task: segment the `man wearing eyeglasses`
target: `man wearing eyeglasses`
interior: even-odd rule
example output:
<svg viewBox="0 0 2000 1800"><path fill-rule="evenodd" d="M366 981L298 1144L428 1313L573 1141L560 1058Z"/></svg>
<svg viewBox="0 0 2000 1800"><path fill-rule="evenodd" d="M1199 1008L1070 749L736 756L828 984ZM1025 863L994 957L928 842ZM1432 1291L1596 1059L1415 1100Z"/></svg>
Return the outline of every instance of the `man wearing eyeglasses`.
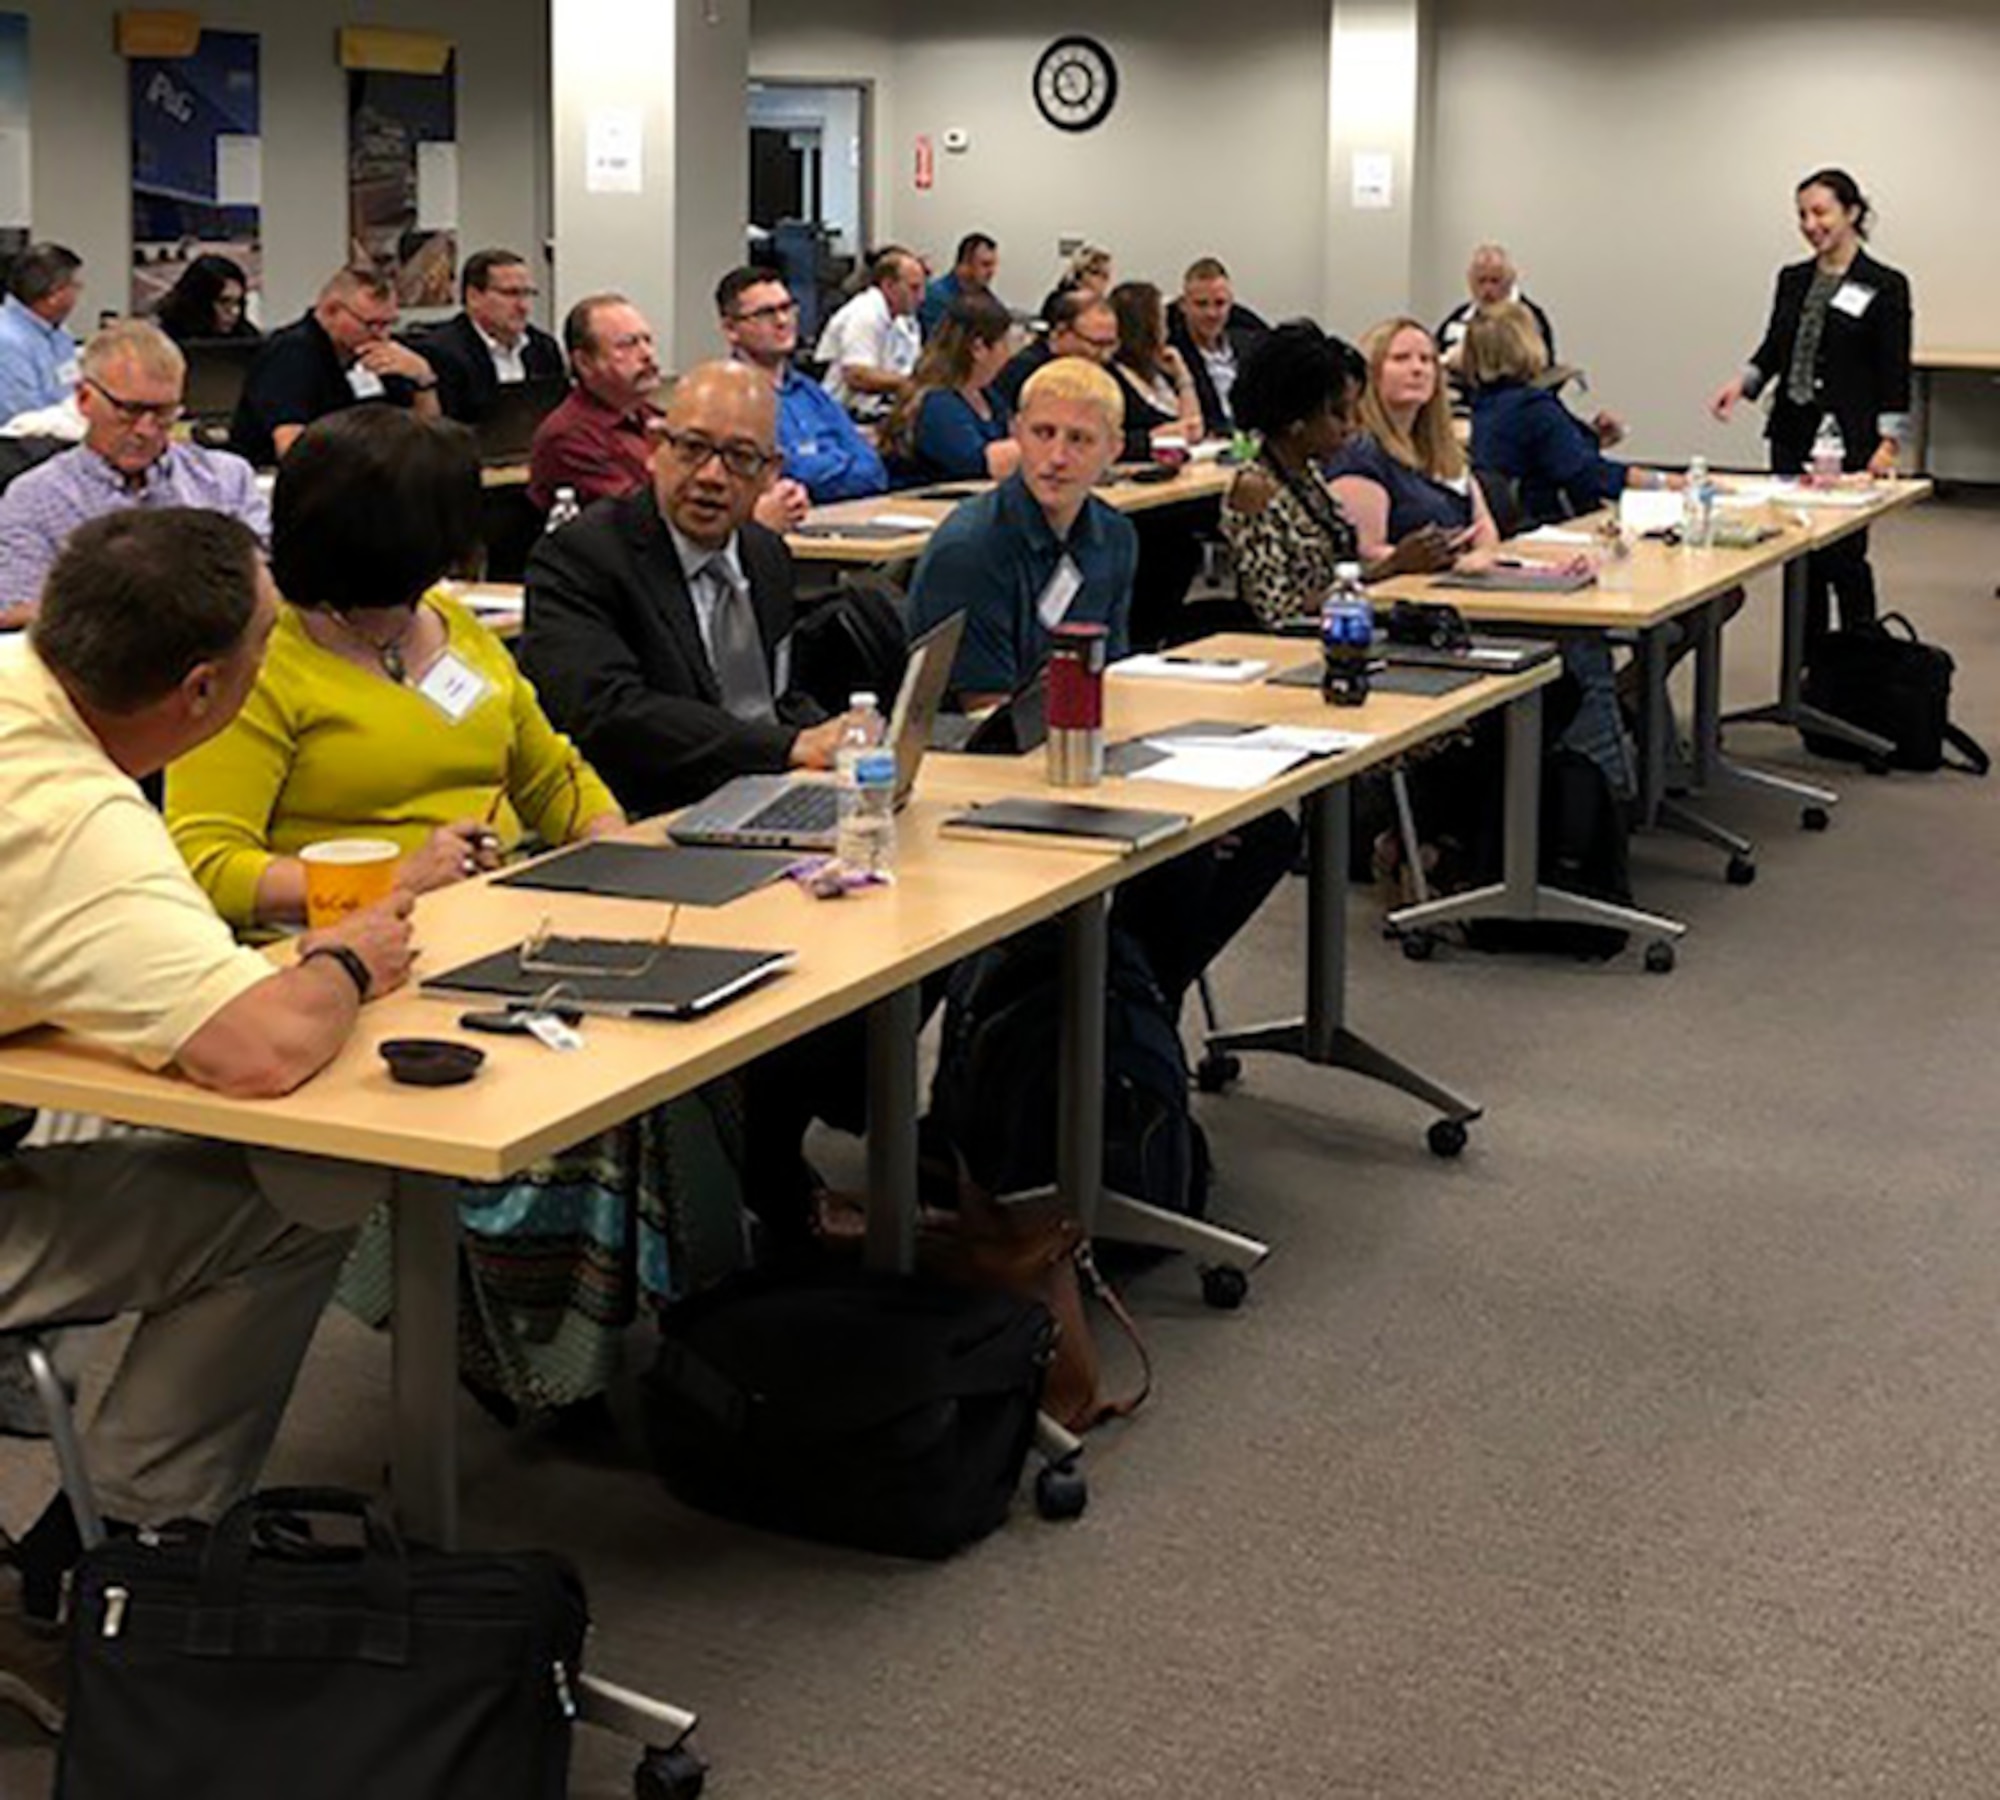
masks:
<svg viewBox="0 0 2000 1800"><path fill-rule="evenodd" d="M757 502L778 480L777 408L769 380L740 363L698 365L677 382L660 427L651 483L628 497L604 502L538 542L528 561L522 662L552 722L569 735L632 818L648 816L697 801L734 775L830 768L847 718L833 717L790 681L795 577L784 539L755 520ZM842 1023L761 1060L748 1071L744 1188L778 1255L804 1245L811 1181L800 1147L811 1116L853 1132L862 1124L858 1073L865 1059L855 1029Z"/></svg>
<svg viewBox="0 0 2000 1800"><path fill-rule="evenodd" d="M717 286L716 301L722 332L735 359L761 372L778 400L777 433L785 474L803 486L815 504L882 493L889 483L883 462L836 399L792 364L798 344L798 306L780 277L771 270L747 266L730 272Z"/></svg>
<svg viewBox="0 0 2000 1800"><path fill-rule="evenodd" d="M1018 412L1021 392L1030 376L1057 358L1076 357L1107 368L1116 355L1119 341L1117 322L1108 301L1086 289L1073 289L1058 296L1051 307L1051 325L1046 334L1017 353L1002 370L992 386Z"/></svg>
<svg viewBox="0 0 2000 1800"><path fill-rule="evenodd" d="M529 316L538 293L529 264L517 253L504 249L483 249L466 259L462 277L462 312L417 340L418 347L438 376L440 405L447 418L477 425L491 413L501 386L562 377L565 367L562 350L554 338L534 325Z"/></svg>
<svg viewBox="0 0 2000 1800"><path fill-rule="evenodd" d="M292 324L270 334L250 369L231 424L230 448L257 467L273 467L307 425L319 417L363 401L377 400L408 407L422 416L440 417L437 376L427 358L390 336L400 315L393 283L373 269L350 265L329 277L312 309Z"/></svg>
<svg viewBox="0 0 2000 1800"><path fill-rule="evenodd" d="M83 442L17 477L0 496L0 629L20 627L32 618L45 576L71 534L87 520L127 508L197 507L238 517L262 540L268 536L268 508L249 465L237 456L174 441L172 431L181 414L186 361L179 347L151 322L125 319L99 331L82 351L76 401L87 425Z"/></svg>

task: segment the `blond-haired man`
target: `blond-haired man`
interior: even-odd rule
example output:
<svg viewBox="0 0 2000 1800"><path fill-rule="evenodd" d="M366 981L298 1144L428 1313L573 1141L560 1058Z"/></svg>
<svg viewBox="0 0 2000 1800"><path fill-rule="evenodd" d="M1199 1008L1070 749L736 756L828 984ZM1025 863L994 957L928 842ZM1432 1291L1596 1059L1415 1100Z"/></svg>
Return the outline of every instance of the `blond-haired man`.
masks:
<svg viewBox="0 0 2000 1800"><path fill-rule="evenodd" d="M19 476L0 497L0 628L23 626L31 618L47 572L70 535L87 520L131 507L197 507L238 518L262 540L268 537L268 507L248 463L234 455L175 441L172 434L182 408L186 363L179 347L150 322L127 319L102 328L82 350L76 396L86 427L83 442Z"/></svg>

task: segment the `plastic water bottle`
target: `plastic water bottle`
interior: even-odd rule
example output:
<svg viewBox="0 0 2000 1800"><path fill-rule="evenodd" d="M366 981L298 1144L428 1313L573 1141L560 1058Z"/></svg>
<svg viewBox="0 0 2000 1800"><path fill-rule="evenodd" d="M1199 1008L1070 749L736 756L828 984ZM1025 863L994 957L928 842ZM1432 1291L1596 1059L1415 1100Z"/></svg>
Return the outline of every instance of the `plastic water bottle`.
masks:
<svg viewBox="0 0 2000 1800"><path fill-rule="evenodd" d="M857 753L842 778L841 807L836 847L837 861L851 872L880 879L893 877L896 852L895 796L897 773L894 752L878 745Z"/></svg>
<svg viewBox="0 0 2000 1800"><path fill-rule="evenodd" d="M862 752L879 745L885 740L886 725L879 708L878 696L872 691L860 690L849 694L845 726L835 754L835 766L844 784L848 782L854 762Z"/></svg>
<svg viewBox="0 0 2000 1800"><path fill-rule="evenodd" d="M1682 544L1688 548L1704 549L1712 546L1714 535L1715 488L1705 457L1697 455L1691 458L1683 491Z"/></svg>
<svg viewBox="0 0 2000 1800"><path fill-rule="evenodd" d="M1845 459L1844 439L1837 422L1829 413L1822 419L1812 447L1809 468L1809 485L1821 487L1832 487L1837 485L1844 471Z"/></svg>
<svg viewBox="0 0 2000 1800"><path fill-rule="evenodd" d="M1334 583L1322 604L1321 637L1323 655L1322 698L1332 705L1358 705L1366 701L1370 692L1369 663L1372 650L1373 619L1358 563L1347 562L1337 565Z"/></svg>
<svg viewBox="0 0 2000 1800"><path fill-rule="evenodd" d="M574 487L564 486L557 489L546 520L545 533L552 534L579 517L582 509Z"/></svg>

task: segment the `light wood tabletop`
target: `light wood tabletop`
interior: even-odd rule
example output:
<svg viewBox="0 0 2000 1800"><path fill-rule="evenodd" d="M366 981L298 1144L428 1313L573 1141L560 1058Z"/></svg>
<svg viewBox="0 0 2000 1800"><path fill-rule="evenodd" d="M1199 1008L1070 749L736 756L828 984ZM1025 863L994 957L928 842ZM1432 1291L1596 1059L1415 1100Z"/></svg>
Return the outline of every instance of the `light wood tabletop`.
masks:
<svg viewBox="0 0 2000 1800"><path fill-rule="evenodd" d="M2000 349L1967 349L1936 347L1919 347L1912 352L1911 361L1914 369L1954 372L2000 373Z"/></svg>
<svg viewBox="0 0 2000 1800"><path fill-rule="evenodd" d="M52 1031L25 1034L0 1046L0 1099L199 1135L441 1175L495 1181L877 1000L1261 813L1362 769L1554 677L1549 665L1520 676L1490 678L1439 700L1387 695L1336 714L1311 690L1111 680L1110 734L1128 737L1194 718L1332 724L1378 734L1366 751L1298 768L1249 796L1137 782L1107 782L1099 796L1190 813L1190 831L1135 857L1041 843L1000 844L939 836L942 819L971 801L1042 787L1044 759L928 758L917 793L901 817L897 885L835 901L816 901L785 881L719 909L682 908L674 941L796 951L797 967L703 1020L681 1023L588 1020L584 1051L560 1054L517 1038L474 1038L488 1058L472 1084L443 1091L398 1086L389 1080L377 1046L399 1036L464 1037L455 1022L468 1003L407 990L368 1006L355 1037L324 1073L282 1101L243 1101L207 1092L176 1076L149 1074ZM663 905L502 887L484 878L424 897L416 911L421 970L437 971L520 943L552 915L564 932L652 939L665 921ZM1213 640L1213 654L1269 657L1276 666L1317 657L1317 645L1250 637ZM661 842L658 822L632 827L632 838Z"/></svg>
<svg viewBox="0 0 2000 1800"><path fill-rule="evenodd" d="M928 489L918 488L813 508L805 531L788 534L787 545L799 561L881 565L909 560L921 555L932 531L959 504L960 490L986 490L990 483L942 482L934 485L953 491L951 497L927 498ZM1220 498L1234 478L1235 469L1211 458L1185 465L1169 479L1149 481L1121 479L1097 487L1096 496L1128 516L1172 505ZM893 520L925 520L893 535L842 535L841 526L874 526L886 514Z"/></svg>

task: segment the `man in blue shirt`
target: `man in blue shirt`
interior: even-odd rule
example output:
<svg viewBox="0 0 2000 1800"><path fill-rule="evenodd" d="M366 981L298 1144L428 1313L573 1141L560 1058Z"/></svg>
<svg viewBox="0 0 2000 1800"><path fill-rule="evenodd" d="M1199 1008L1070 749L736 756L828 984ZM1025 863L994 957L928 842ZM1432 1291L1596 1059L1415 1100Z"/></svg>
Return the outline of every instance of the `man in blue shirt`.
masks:
<svg viewBox="0 0 2000 1800"><path fill-rule="evenodd" d="M1125 655L1139 540L1130 522L1091 492L1095 482L1116 457L1122 437L1123 397L1111 375L1085 358L1058 358L1027 380L1014 430L1023 454L1019 471L986 495L961 503L935 532L914 575L910 595L913 632L925 630L956 611L966 616L953 684L968 707L998 701L1023 683L1045 661L1052 627L1064 620L1105 625L1112 659ZM1119 887L1112 922L1139 943L1170 1007L1177 1011L1195 979L1250 918L1294 863L1299 836L1290 816L1279 810Z"/></svg>
<svg viewBox="0 0 2000 1800"><path fill-rule="evenodd" d="M15 260L9 275L7 296L0 308L0 422L61 403L73 391L77 381L78 344L63 327L82 296L81 258L61 245L42 243L29 246Z"/></svg>
<svg viewBox="0 0 2000 1800"><path fill-rule="evenodd" d="M928 341L942 320L952 301L964 295L991 293L998 266L997 242L982 232L972 232L963 237L958 244L952 269L929 283L917 317L923 336Z"/></svg>
<svg viewBox="0 0 2000 1800"><path fill-rule="evenodd" d="M1129 608L1137 556L1137 534L1129 521L1091 492L1121 445L1123 395L1106 371L1080 358L1059 358L1039 371L1024 385L1014 431L1022 452L1020 470L988 493L960 504L935 531L915 573L910 594L913 631L920 632L961 610L967 619L954 672L954 685L969 707L1004 698L1046 660L1052 626L1065 620L1106 625L1113 659L1127 654Z"/></svg>
<svg viewBox="0 0 2000 1800"><path fill-rule="evenodd" d="M798 342L798 307L781 278L770 270L747 266L730 272L717 286L716 300L721 329L734 358L759 368L770 380L778 399L778 439L785 476L802 484L816 504L883 493L889 485L885 468L876 450L865 440L838 401L791 363Z"/></svg>

